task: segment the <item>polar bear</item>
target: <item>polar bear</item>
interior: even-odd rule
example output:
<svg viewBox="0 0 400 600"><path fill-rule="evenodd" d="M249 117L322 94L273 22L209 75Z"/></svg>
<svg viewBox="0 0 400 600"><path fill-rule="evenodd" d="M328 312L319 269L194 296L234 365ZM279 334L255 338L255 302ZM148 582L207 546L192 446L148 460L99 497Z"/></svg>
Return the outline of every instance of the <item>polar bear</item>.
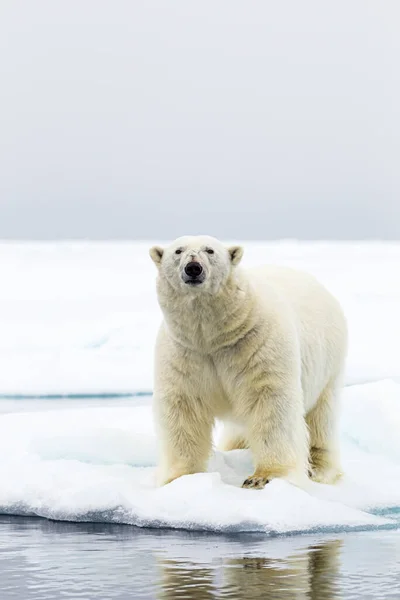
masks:
<svg viewBox="0 0 400 600"><path fill-rule="evenodd" d="M183 475L205 471L212 446L212 431L215 419L225 421L221 450L251 448L256 470L243 482L243 487L262 489L272 478L283 477L297 485L305 485L308 474L317 482L334 483L341 475L337 438L339 398L347 344L347 326L341 307L333 296L312 276L292 269L273 266L245 269L238 267L244 251L240 246L225 247L218 239L207 236L187 236L178 239L165 249L157 246L151 248L150 255L158 269L157 292L164 319L157 338L155 357L154 412L161 448L160 483L165 484Z"/></svg>

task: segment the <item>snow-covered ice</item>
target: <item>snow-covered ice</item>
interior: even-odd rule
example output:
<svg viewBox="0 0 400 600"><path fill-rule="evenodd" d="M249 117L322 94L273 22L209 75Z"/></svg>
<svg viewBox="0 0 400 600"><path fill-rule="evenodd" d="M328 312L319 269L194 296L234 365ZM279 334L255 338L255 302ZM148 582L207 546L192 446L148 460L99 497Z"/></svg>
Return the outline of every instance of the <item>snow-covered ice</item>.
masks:
<svg viewBox="0 0 400 600"><path fill-rule="evenodd" d="M262 491L240 489L240 485L253 468L249 451L214 452L207 473L183 477L162 488L156 488L154 479L157 450L150 403L134 407L110 407L66 409L2 414L0 422L0 512L15 514L32 514L54 519L110 521L153 527L167 527L221 531L261 531L274 534L386 527L396 526L395 509L400 506L400 384L384 380L379 383L349 387L345 392L342 426L342 446L346 476L340 484L332 487L310 482L308 490L301 490L282 480L275 480Z"/></svg>
<svg viewBox="0 0 400 600"><path fill-rule="evenodd" d="M109 521L155 527L169 527L221 531L260 531L272 534L398 527L400 510L400 244L286 243L246 244L246 263L274 262L302 268L316 274L341 300L349 321L350 348L343 399L341 434L345 479L336 487L312 483L303 491L282 480L275 480L262 491L240 489L243 479L252 472L250 452L213 453L207 473L184 477L163 488L156 488L154 479L157 451L152 422L150 398L92 407L64 399L62 409L52 409L51 400L24 404L24 410L5 414L7 399L0 400L0 513L40 515L52 519ZM155 270L147 254L148 244L119 243L17 244L0 244L0 360L0 396L64 394L108 394L151 391L154 337L160 320L154 289Z"/></svg>

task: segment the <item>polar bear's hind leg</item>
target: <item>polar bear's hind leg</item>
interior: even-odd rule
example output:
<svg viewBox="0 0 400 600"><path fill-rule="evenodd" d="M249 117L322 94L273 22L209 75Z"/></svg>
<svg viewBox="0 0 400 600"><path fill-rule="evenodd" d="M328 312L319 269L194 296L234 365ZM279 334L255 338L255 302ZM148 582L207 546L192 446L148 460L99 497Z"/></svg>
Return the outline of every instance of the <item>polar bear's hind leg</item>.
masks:
<svg viewBox="0 0 400 600"><path fill-rule="evenodd" d="M229 451L239 449L245 449L250 448L244 434L243 429L232 423L228 422L224 424L224 428L222 437L218 444L218 449L222 451Z"/></svg>
<svg viewBox="0 0 400 600"><path fill-rule="evenodd" d="M332 484L339 480L342 475L342 471L340 466L338 432L338 421L339 413L337 404L341 385L341 377L328 384L320 396L315 406L306 417L306 421L309 429L310 439L310 475L313 480L320 483Z"/></svg>

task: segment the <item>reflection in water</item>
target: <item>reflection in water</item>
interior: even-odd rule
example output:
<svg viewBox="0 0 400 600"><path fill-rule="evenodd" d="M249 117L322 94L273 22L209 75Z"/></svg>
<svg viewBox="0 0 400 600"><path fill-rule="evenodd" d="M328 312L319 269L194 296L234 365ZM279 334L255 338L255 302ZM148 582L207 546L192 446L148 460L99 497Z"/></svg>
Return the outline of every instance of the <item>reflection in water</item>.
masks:
<svg viewBox="0 0 400 600"><path fill-rule="evenodd" d="M134 527L99 523L62 523L36 519L0 516L0 600L78 600L98 600L187 599L204 600L225 598L239 600L302 600L306 599L317 600L400 600L400 536L398 531L283 537L271 538L262 534L239 534L223 535L183 531L139 529Z"/></svg>
<svg viewBox="0 0 400 600"><path fill-rule="evenodd" d="M168 560L162 564L159 584L160 588L159 599L186 599L205 600L214 599L216 596L216 587L214 581L214 570L209 568L199 568L195 564L191 565Z"/></svg>
<svg viewBox="0 0 400 600"><path fill-rule="evenodd" d="M295 599L332 600L339 597L338 579L340 550L342 545L340 539L310 546L300 554L295 554L284 559L277 558L245 556L224 560L222 564L222 573L217 573L222 579L219 584L216 569L206 568L182 562L167 560L160 563L161 575L159 599L170 600L177 598L192 600L205 600L217 597L262 600L291 600Z"/></svg>
<svg viewBox="0 0 400 600"><path fill-rule="evenodd" d="M256 600L260 599L271 600L275 599L282 600L310 598L329 599L337 597L337 578L341 543L338 539L324 544L309 547L300 554L289 556L285 559L251 558L233 559L228 566L236 568L230 569L228 578L232 592L232 597L250 597Z"/></svg>
<svg viewBox="0 0 400 600"><path fill-rule="evenodd" d="M336 540L328 544L315 546L310 548L309 559L310 587L309 599L316 600L320 598L326 598L327 600L339 597L340 592L338 582L338 576L340 568L340 550L342 546L341 540Z"/></svg>

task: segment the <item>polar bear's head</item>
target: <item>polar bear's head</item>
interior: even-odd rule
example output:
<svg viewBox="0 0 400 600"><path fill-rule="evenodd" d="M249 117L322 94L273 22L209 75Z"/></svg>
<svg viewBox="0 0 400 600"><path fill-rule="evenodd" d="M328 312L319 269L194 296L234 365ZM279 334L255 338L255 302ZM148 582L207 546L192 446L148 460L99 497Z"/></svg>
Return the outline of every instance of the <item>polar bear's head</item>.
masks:
<svg viewBox="0 0 400 600"><path fill-rule="evenodd" d="M179 238L166 248L155 246L150 249L150 256L158 268L160 277L167 280L174 289L198 294L202 291L210 293L217 293L221 286L229 277L233 268L240 263L244 250L239 246L226 247L218 240L209 236L187 236Z"/></svg>

